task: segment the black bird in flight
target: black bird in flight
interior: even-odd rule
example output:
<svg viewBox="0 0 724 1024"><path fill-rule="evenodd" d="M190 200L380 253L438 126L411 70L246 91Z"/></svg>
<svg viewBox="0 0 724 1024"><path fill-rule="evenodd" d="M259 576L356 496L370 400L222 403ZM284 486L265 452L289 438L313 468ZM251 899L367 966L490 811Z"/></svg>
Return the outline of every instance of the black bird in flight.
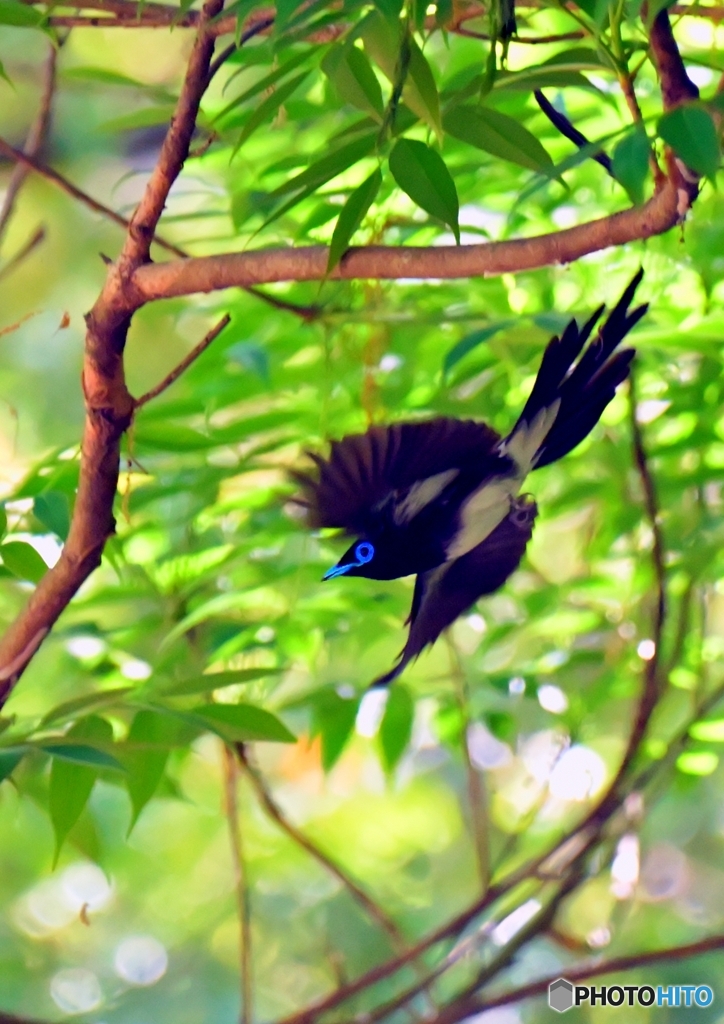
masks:
<svg viewBox="0 0 724 1024"><path fill-rule="evenodd" d="M580 329L574 319L546 347L534 387L516 424L505 439L484 423L439 416L429 421L378 426L333 442L328 459L310 453L319 473L297 473L310 528L339 527L356 539L323 580L352 575L384 580L415 574L416 580L409 618L409 636L396 665L372 685L387 685L438 635L482 596L496 591L518 567L533 529L538 507L530 496L520 492L527 473L561 459L588 435L628 374L635 349L615 349L646 312L647 304L628 310L644 272L638 271L592 341L584 348L605 308L601 305Z"/></svg>

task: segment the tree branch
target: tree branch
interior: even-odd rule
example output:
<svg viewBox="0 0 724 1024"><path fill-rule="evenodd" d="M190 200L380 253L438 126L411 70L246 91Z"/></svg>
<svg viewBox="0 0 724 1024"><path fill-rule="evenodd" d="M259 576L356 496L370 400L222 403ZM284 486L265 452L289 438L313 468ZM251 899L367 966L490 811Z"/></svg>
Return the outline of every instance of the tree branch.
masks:
<svg viewBox="0 0 724 1024"><path fill-rule="evenodd" d="M668 180L645 205L564 230L527 238L476 245L427 247L395 247L375 246L350 248L330 276L334 279L462 278L495 275L572 262L586 254L665 233L679 221L677 190ZM130 283L138 304L182 295L275 282L321 280L326 277L328 249L322 245L294 248L265 249L142 266L134 274Z"/></svg>
<svg viewBox="0 0 724 1024"><path fill-rule="evenodd" d="M52 101L56 84L57 47L50 42L47 56L43 66L41 93L38 111L28 133L23 152L30 158L35 158L43 147L50 125ZM12 172L0 211L0 246L13 212L18 194L29 172L28 165L18 162Z"/></svg>
<svg viewBox="0 0 724 1024"><path fill-rule="evenodd" d="M135 409L139 408L158 396L175 382L181 375L213 342L230 322L231 318L229 314L226 314L170 373L157 385L135 400Z"/></svg>
<svg viewBox="0 0 724 1024"><path fill-rule="evenodd" d="M658 963L678 961L724 949L724 934L685 945L609 959L593 964L565 969L565 978L573 983L609 974L615 974ZM560 977L558 973L505 993L485 999L472 998L454 1016L448 1017L442 1013L435 1024L454 1024L464 1017L546 994L550 984Z"/></svg>
<svg viewBox="0 0 724 1024"><path fill-rule="evenodd" d="M240 930L240 958L241 1008L239 1024L251 1024L253 1017L252 960L249 890L244 858L238 808L238 783L239 775L237 761L232 750L228 746L223 745L225 795L225 808L228 821L237 906Z"/></svg>
<svg viewBox="0 0 724 1024"><path fill-rule="evenodd" d="M209 19L221 9L222 0L207 0L200 18L199 29L175 113L167 133L159 161L131 223L120 260L109 267L105 285L91 312L86 317L87 328L82 379L86 408L78 489L69 534L57 564L42 577L24 609L0 639L0 703L1 707L58 617L100 561L107 538L115 532L113 509L117 488L120 457L120 439L132 420L135 405L125 383L123 353L130 322L137 306L128 290L129 277L148 256L155 228L169 191L185 160L202 94L206 86L214 42L204 29Z"/></svg>
<svg viewBox="0 0 724 1024"><path fill-rule="evenodd" d="M245 745L240 743L235 746L242 769L249 779L261 804L268 815L288 837L342 883L369 918L387 934L394 948L403 955L407 955L409 948L406 938L395 922L380 908L347 872L332 858L322 850L298 828L286 818L274 799L257 769L251 765Z"/></svg>

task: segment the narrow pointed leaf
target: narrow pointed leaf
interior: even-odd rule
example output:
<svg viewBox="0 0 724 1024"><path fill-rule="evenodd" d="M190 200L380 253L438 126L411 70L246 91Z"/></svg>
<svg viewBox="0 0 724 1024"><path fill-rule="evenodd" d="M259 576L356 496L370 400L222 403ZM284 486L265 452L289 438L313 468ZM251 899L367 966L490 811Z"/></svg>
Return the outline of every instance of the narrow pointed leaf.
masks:
<svg viewBox="0 0 724 1024"><path fill-rule="evenodd" d="M432 216L441 220L450 226L459 243L459 228L458 223L459 203L455 184L441 156L427 145L421 142L404 138L397 142L389 158L390 169L399 187L419 206Z"/></svg>
<svg viewBox="0 0 724 1024"><path fill-rule="evenodd" d="M52 743L44 742L38 745L44 752L51 755L54 759L74 764L92 767L96 769L107 769L124 772L124 766L114 757L103 750L88 744L69 741L60 743ZM112 732L107 742L112 742Z"/></svg>
<svg viewBox="0 0 724 1024"><path fill-rule="evenodd" d="M340 757L353 731L359 706L359 698L347 699L342 697L333 689L323 689L314 696L313 713L314 731L321 736L322 750L322 766L325 772L329 772Z"/></svg>
<svg viewBox="0 0 724 1024"><path fill-rule="evenodd" d="M227 116L230 112L254 97L270 88L305 61L309 59L310 53L306 51L295 55L283 63L276 69L259 80L246 90L227 104L213 119L212 123L216 124Z"/></svg>
<svg viewBox="0 0 724 1024"><path fill-rule="evenodd" d="M259 106L251 115L245 124L232 152L233 157L249 137L263 124L272 119L282 105L296 90L308 75L309 71L304 71L281 85L269 96Z"/></svg>
<svg viewBox="0 0 724 1024"><path fill-rule="evenodd" d="M507 160L529 169L547 174L553 169L553 161L541 143L520 123L507 115L493 109L477 106L466 105L457 107L447 113L444 120L445 130L456 138L499 158Z"/></svg>
<svg viewBox="0 0 724 1024"><path fill-rule="evenodd" d="M387 772L391 772L399 761L410 740L414 715L414 703L407 687L401 684L397 684L391 688L384 715L380 726L379 737L383 761Z"/></svg>
<svg viewBox="0 0 724 1024"><path fill-rule="evenodd" d="M379 123L382 119L384 107L381 88L370 63L363 51L354 46L341 45L330 50L322 62L322 68L342 98L356 108L367 113Z"/></svg>
<svg viewBox="0 0 724 1024"><path fill-rule="evenodd" d="M439 139L442 137L442 125L440 113L440 104L437 86L430 66L422 51L413 38L410 44L409 76L417 91L424 107L425 119L435 131Z"/></svg>
<svg viewBox="0 0 724 1024"><path fill-rule="evenodd" d="M67 496L60 491L50 491L39 495L34 500L34 514L41 523L58 536L61 540L66 541L70 525L70 510Z"/></svg>
<svg viewBox="0 0 724 1024"><path fill-rule="evenodd" d="M352 237L359 227L372 204L382 184L382 176L378 168L360 186L351 193L340 213L333 234L330 246L327 270L327 275L336 267L350 243Z"/></svg>
<svg viewBox="0 0 724 1024"><path fill-rule="evenodd" d="M137 712L130 727L127 740L129 744L148 745L149 749L126 750L123 755L124 764L127 771L126 783L132 804L132 814L129 832L131 831L143 809L153 796L161 781L171 748L185 726L180 721L153 711L144 709Z"/></svg>
<svg viewBox="0 0 724 1024"><path fill-rule="evenodd" d="M507 319L472 332L464 337L452 347L444 357L443 366L443 376L444 378L457 363L481 344L487 341L500 331L513 325L516 321L512 319Z"/></svg>
<svg viewBox="0 0 724 1024"><path fill-rule="evenodd" d="M204 674L179 681L163 689L162 693L163 697L188 695L205 692L209 692L229 686L248 682L271 675L279 674L282 670L281 668L251 668L241 670Z"/></svg>
<svg viewBox="0 0 724 1024"><path fill-rule="evenodd" d="M49 809L56 840L55 863L68 834L79 818L89 798L98 774L98 767L83 761L76 762L54 754L50 772ZM110 723L96 716L90 716L74 726L68 733L68 741L76 741L77 750L91 750L95 749L80 741L91 741L99 743L111 743L113 736ZM51 748L45 747L46 751L52 753Z"/></svg>
<svg viewBox="0 0 724 1024"><path fill-rule="evenodd" d="M258 741L266 741L292 743L296 742L296 738L276 716L265 710L249 704L214 704L197 706L192 713L207 722L210 728L229 740L241 742Z"/></svg>
<svg viewBox="0 0 724 1024"><path fill-rule="evenodd" d="M57 722L76 717L80 711L96 710L116 704L126 695L132 691L134 687L126 686L85 694L61 703L46 713L42 720L41 725Z"/></svg>
<svg viewBox="0 0 724 1024"><path fill-rule="evenodd" d="M623 186L634 204L639 205L644 201L644 186L649 170L650 145L645 129L641 126L637 126L634 130L622 138L617 144L613 152L612 165L613 173L618 182Z"/></svg>

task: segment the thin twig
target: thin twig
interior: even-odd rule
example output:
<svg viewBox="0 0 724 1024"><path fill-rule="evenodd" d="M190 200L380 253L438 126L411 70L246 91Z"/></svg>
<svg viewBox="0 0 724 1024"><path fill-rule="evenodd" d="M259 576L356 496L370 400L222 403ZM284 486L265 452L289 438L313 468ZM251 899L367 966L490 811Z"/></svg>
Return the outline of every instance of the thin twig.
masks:
<svg viewBox="0 0 724 1024"><path fill-rule="evenodd" d="M446 636L457 701L461 717L461 748L467 778L468 800L471 818L473 838L481 890L484 894L489 884L490 874L490 865L485 787L483 777L472 764L469 748L469 732L471 725L469 710L469 698L464 674L458 652L449 631Z"/></svg>
<svg viewBox="0 0 724 1024"><path fill-rule="evenodd" d="M56 82L57 48L51 41L43 68L41 94L38 110L27 136L23 151L30 158L36 157L44 145L50 125L52 101ZM29 167L25 164L17 162L12 172L0 211L0 246L13 212L18 194L29 172Z"/></svg>
<svg viewBox="0 0 724 1024"><path fill-rule="evenodd" d="M658 963L678 961L724 949L724 934L685 945L609 959L594 964L565 969L566 979L573 983L609 974L615 974ZM445 1018L445 1024L451 1024L465 1016L481 1013L496 1008L546 994L549 986L560 977L560 972L503 994L484 999L477 999L469 1001L460 1016L453 1019Z"/></svg>
<svg viewBox="0 0 724 1024"><path fill-rule="evenodd" d="M285 816L277 804L257 769L251 765L248 753L243 744L237 744L236 749L241 767L251 782L258 799L271 819L301 848L342 883L365 912L388 936L393 946L400 955L408 957L409 947L404 935L397 925L338 863L322 850Z"/></svg>
<svg viewBox="0 0 724 1024"><path fill-rule="evenodd" d="M80 189L58 172L34 158L10 145L6 140L0 137L0 154L34 171L88 208L110 220L126 231L129 227L129 220ZM184 251L156 234L154 240L156 244L179 257L184 258L188 256Z"/></svg>
<svg viewBox="0 0 724 1024"><path fill-rule="evenodd" d="M238 803L238 785L239 775L237 761L232 751L225 744L223 750L225 789L225 808L229 829L236 898L240 929L240 967L241 1001L240 1024L251 1024L253 1012L253 994L251 928L249 891L240 825Z"/></svg>
<svg viewBox="0 0 724 1024"><path fill-rule="evenodd" d="M46 234L46 230L41 224L26 242L0 269L0 280L6 277L20 265L34 250L38 246L45 240Z"/></svg>
<svg viewBox="0 0 724 1024"><path fill-rule="evenodd" d="M0 137L0 153L13 160L33 170L84 205L105 217L126 231L130 225L130 220L94 198L79 188L58 172L10 145L7 141ZM292 303L267 294L254 287L241 285L243 290L274 308L292 313L306 322L311 322L319 316L322 308L315 305L303 306ZM192 258L187 251L168 241L156 232L153 241L161 248L182 259Z"/></svg>
<svg viewBox="0 0 724 1024"><path fill-rule="evenodd" d="M229 314L225 315L170 373L158 384L135 401L135 407L139 408L158 396L174 383L181 375L213 342L230 322L231 318Z"/></svg>

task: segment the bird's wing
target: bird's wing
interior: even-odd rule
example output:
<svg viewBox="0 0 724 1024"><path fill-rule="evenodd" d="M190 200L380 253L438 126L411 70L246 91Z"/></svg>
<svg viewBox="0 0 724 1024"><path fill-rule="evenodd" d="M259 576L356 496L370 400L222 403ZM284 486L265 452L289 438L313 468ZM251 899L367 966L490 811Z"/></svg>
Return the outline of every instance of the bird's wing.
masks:
<svg viewBox="0 0 724 1024"><path fill-rule="evenodd" d="M485 424L439 417L426 422L395 424L387 427L373 426L364 434L350 435L332 443L328 459L309 453L318 468L318 473L294 473L303 491L300 502L308 508L308 524L313 527L341 527L352 533L363 534L374 520L376 512L392 498L393 504L391 513L398 526L410 519L438 495L457 474L459 468L474 465L482 470L487 459L493 468L501 459L495 450L501 437Z"/></svg>
<svg viewBox="0 0 724 1024"><path fill-rule="evenodd" d="M376 686L388 684L400 674L408 663L428 645L433 643L444 629L450 625L478 599L499 589L518 566L532 533L537 507L531 499L519 498L512 507L508 515L483 542L463 556L417 576L409 620L410 628L408 638L397 665L388 673L375 681Z"/></svg>

